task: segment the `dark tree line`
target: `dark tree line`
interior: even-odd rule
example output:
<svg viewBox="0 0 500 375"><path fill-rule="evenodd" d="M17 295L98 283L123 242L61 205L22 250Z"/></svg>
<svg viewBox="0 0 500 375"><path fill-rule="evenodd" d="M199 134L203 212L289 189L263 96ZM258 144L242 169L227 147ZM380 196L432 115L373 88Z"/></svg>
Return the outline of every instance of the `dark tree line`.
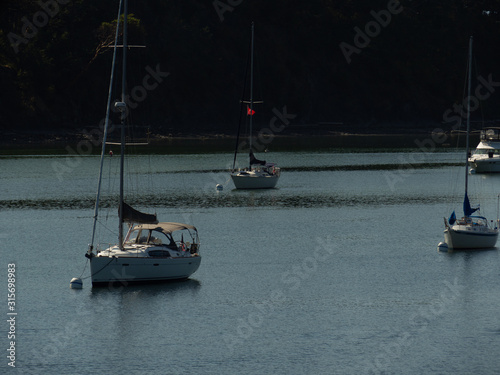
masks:
<svg viewBox="0 0 500 375"><path fill-rule="evenodd" d="M130 49L129 78L128 85L133 105L133 119L161 134L235 133L248 53L251 21L256 24L256 96L265 103L256 109L264 125L273 117L272 109L287 107L288 112L298 115L292 121L306 130L308 125L342 122L353 126L388 127L404 124L417 129L442 122L444 112L462 99L468 39L473 34L475 42L475 74L500 83L500 1L444 0L309 0L242 0L238 1L164 0L130 0L130 44L147 46ZM3 0L0 16L0 127L5 131L65 130L70 131L96 126L104 116L112 51L109 47L116 22L118 1L78 0ZM494 92L473 115L491 120L500 118L500 86L493 86ZM162 72L161 80L145 79L152 71Z"/></svg>

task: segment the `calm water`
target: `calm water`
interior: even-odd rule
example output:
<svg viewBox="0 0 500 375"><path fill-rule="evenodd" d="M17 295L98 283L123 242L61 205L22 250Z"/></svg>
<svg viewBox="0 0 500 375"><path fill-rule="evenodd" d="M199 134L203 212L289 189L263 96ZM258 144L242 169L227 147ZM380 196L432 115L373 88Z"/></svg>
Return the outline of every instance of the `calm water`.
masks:
<svg viewBox="0 0 500 375"><path fill-rule="evenodd" d="M498 250L470 252L440 253L435 247L443 238L443 217L461 209L463 175L458 152L421 153L404 150L396 152L339 152L333 149L321 152L265 153L265 159L278 161L283 170L278 189L267 191L234 191L226 171L232 154L143 155L130 158L130 166L144 166L128 181L129 187L149 192L130 196L128 200L148 212L156 212L160 220L186 222L198 226L202 241L202 266L190 280L178 283L110 289L91 287L87 278L81 291L69 289L70 278L90 276L84 255L90 240L98 164L97 157L44 156L40 157L1 157L0 224L1 251L0 276L4 291L1 373L41 374L497 374L500 368L500 259ZM500 176L471 176L472 203L480 203L484 214L494 219L497 214L496 196L500 191ZM16 369L9 368L8 363L7 268L13 262L16 269ZM112 208L101 211L101 221L108 227L99 233L104 242L116 240L115 199L110 192L117 182L103 182L103 203ZM116 175L118 158L114 158L104 172L105 177ZM222 193L214 190L217 183L225 184Z"/></svg>

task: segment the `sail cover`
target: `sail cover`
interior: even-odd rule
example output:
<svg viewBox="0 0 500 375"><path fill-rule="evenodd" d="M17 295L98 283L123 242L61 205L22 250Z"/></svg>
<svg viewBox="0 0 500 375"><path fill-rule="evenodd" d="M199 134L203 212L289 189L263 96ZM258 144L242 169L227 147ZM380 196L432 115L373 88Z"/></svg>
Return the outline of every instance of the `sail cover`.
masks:
<svg viewBox="0 0 500 375"><path fill-rule="evenodd" d="M250 165L266 165L266 161L259 160L254 156L253 151L250 151Z"/></svg>
<svg viewBox="0 0 500 375"><path fill-rule="evenodd" d="M465 196L463 206L464 216L469 216L473 213L479 209L480 208L471 208L471 207L467 193L465 193Z"/></svg>
<svg viewBox="0 0 500 375"><path fill-rule="evenodd" d="M143 213L134 209L129 205L123 201L123 221L128 222L148 224L154 224L159 223L155 214L151 214Z"/></svg>

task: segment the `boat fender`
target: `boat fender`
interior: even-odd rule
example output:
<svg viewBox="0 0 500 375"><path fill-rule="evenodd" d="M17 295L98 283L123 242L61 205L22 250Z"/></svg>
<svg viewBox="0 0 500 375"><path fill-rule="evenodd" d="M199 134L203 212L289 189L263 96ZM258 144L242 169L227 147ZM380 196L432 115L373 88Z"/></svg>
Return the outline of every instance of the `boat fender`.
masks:
<svg viewBox="0 0 500 375"><path fill-rule="evenodd" d="M448 252L449 248L448 244L445 242L440 242L438 245L438 251L444 252Z"/></svg>
<svg viewBox="0 0 500 375"><path fill-rule="evenodd" d="M81 279L79 278L72 278L70 282L70 288L73 289L82 289L83 283Z"/></svg>

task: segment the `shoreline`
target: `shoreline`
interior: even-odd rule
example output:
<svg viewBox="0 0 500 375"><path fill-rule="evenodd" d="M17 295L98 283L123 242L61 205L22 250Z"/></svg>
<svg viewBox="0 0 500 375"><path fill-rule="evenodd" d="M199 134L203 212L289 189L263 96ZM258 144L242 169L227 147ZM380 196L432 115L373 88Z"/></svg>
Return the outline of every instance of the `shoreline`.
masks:
<svg viewBox="0 0 500 375"><path fill-rule="evenodd" d="M83 132L56 132L52 131L44 132L40 131L22 132L13 132L11 131L3 134L0 138L0 147L17 147L43 145L56 145L77 143L81 141L90 140L89 136ZM384 129L380 131L362 131L362 129L351 129L355 131L345 129L333 131L286 132L286 134L275 134L271 136L274 138L289 138L306 137L310 138L321 137L364 137L371 136L375 137L392 136L429 136L434 132L431 130L412 129L410 130L400 129L393 131L388 131ZM213 132L215 133L202 133L198 134L184 133L172 134L164 135L158 134L142 135L135 139L144 139L148 138L154 142L178 140L199 140L236 139L236 135L223 133ZM92 133L86 132L88 134Z"/></svg>
<svg viewBox="0 0 500 375"><path fill-rule="evenodd" d="M374 128L362 127L350 127L335 128L335 130L313 129L309 131L297 132L291 129L279 134L255 137L254 152L280 151L308 149L343 148L418 148L418 143L435 136L434 131L429 129L414 129L405 128L391 129L379 127L376 132ZM101 141L99 132L88 130L77 132L47 131L15 132L11 131L2 135L0 139L0 154L4 155L31 152L42 154L52 152L59 154L99 154L101 149ZM236 135L223 133L208 133L196 134L184 133L164 135L139 131L132 141L137 142L146 142L153 148L152 152L181 153L200 153L205 151L232 152L235 147ZM450 147L449 142L443 142L439 147ZM108 141L117 142L110 135ZM247 137L240 137L242 145ZM448 136L452 136L450 132L442 132Z"/></svg>

